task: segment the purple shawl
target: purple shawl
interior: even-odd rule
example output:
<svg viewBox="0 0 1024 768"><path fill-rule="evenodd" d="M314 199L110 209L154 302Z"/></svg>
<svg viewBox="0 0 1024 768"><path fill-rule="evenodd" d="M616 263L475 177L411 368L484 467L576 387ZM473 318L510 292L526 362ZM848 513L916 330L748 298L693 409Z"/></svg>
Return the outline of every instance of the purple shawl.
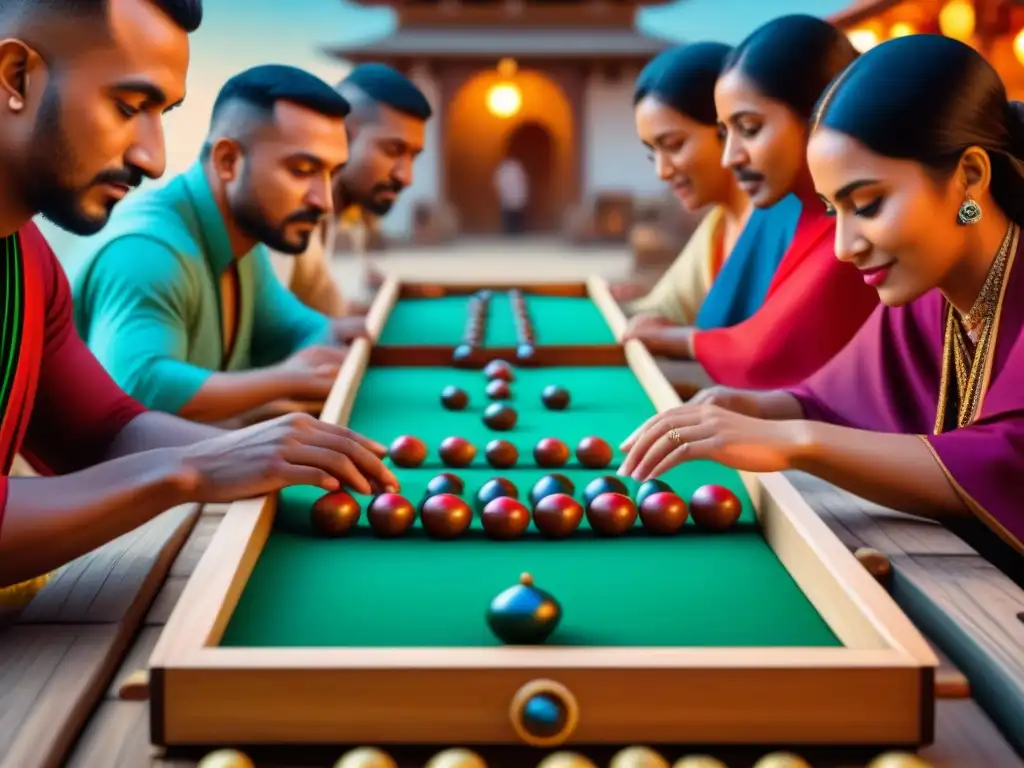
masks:
<svg viewBox="0 0 1024 768"><path fill-rule="evenodd" d="M938 289L901 308L878 307L850 343L830 362L799 386L787 390L799 400L808 419L876 432L921 434L963 499L976 515L1019 551L1024 551L1024 502L1021 498L1020 479L1024 474L1024 255L1024 233L1007 267L988 382L977 416L968 426L934 435L943 363L943 347L947 304Z"/></svg>

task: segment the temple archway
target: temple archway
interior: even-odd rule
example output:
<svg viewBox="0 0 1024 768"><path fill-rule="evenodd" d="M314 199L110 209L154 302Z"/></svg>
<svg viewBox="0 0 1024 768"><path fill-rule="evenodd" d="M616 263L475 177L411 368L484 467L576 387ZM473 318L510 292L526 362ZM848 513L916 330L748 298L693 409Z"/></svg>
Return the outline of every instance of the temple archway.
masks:
<svg viewBox="0 0 1024 768"><path fill-rule="evenodd" d="M448 105L445 116L444 162L445 195L458 212L461 230L466 233L487 234L500 232L500 206L493 182L495 168L510 153L521 161L530 179L530 202L527 215L527 228L533 231L549 231L560 228L566 208L573 192L577 158L573 142L575 134L573 110L565 93L557 83L540 71L523 69L506 79L493 70L474 74L460 87ZM521 102L515 116L503 118L488 110L488 95L493 87L510 79L520 91Z"/></svg>

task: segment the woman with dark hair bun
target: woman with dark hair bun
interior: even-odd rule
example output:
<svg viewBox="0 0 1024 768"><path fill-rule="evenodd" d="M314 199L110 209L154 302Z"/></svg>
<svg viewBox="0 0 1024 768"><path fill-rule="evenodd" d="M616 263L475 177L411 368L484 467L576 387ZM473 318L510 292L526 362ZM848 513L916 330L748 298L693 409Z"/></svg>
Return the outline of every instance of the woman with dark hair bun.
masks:
<svg viewBox="0 0 1024 768"><path fill-rule="evenodd" d="M758 471L797 469L813 473L864 498L907 512L950 521L956 528L977 518L1019 552L1024 551L1024 509L1020 501L1020 479L1024 471L1024 259L1019 229L1024 220L1024 126L993 67L971 47L947 37L919 35L891 40L863 55L825 93L813 116L807 160L823 205L836 219L835 251L839 260L855 267L883 302L847 348L803 384L773 392L710 390L701 406L683 406L655 418L628 441L631 451L622 470L645 479L687 459L712 458L737 468Z"/></svg>
<svg viewBox="0 0 1024 768"><path fill-rule="evenodd" d="M805 158L808 124L814 103L830 82L858 55L842 32L819 18L798 15L779 18L759 28L731 52L715 87L716 112L725 137L723 163L735 176L739 185L758 209L768 209L790 199L798 210L795 226L763 292L763 301L751 315L739 322L682 329L676 335L684 335L679 356L696 359L715 383L734 387L769 389L796 384L825 364L846 344L878 304L877 294L863 283L854 268L836 261L832 248L834 222L826 216L813 190Z"/></svg>
<svg viewBox="0 0 1024 768"><path fill-rule="evenodd" d="M800 211L799 201L792 196L769 208L755 210L730 171L721 164L724 140L719 130L714 99L715 83L732 48L720 43L700 42L674 47L659 54L641 71L635 87L634 108L638 136L649 152L659 178L668 183L683 206L692 211L712 206L678 258L648 294L626 306L633 315L624 337L642 340L653 353L674 357L687 356L679 347L691 332L690 326L715 329L744 321L759 308L795 230Z"/></svg>

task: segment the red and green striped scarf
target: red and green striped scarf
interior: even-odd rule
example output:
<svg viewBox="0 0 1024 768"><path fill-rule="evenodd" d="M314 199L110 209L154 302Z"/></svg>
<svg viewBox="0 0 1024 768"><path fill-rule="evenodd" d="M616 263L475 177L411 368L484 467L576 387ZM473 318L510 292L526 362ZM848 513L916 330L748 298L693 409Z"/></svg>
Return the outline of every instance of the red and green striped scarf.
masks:
<svg viewBox="0 0 1024 768"><path fill-rule="evenodd" d="M3 263L0 267L0 461L5 475L9 473L13 461L20 448L30 419L40 367L43 339L43 302L41 280L34 260L25 258L20 234L16 233L2 239Z"/></svg>

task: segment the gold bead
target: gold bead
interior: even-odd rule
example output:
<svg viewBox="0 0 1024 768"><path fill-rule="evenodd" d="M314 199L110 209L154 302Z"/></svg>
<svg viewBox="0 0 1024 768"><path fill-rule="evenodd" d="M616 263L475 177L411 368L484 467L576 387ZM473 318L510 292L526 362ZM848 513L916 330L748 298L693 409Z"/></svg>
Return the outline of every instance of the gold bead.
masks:
<svg viewBox="0 0 1024 768"><path fill-rule="evenodd" d="M669 768L669 762L657 752L647 747L641 746L632 746L623 749L614 755L609 764L609 768Z"/></svg>
<svg viewBox="0 0 1024 768"><path fill-rule="evenodd" d="M872 760L867 768L934 768L929 762L912 753L894 752L889 752L881 755Z"/></svg>
<svg viewBox="0 0 1024 768"><path fill-rule="evenodd" d="M437 753L429 760L425 768L487 768L485 761L477 754L471 750L460 748L452 748Z"/></svg>
<svg viewBox="0 0 1024 768"><path fill-rule="evenodd" d="M754 768L813 768L810 764L802 758L795 754L787 752L776 752L764 756L755 764Z"/></svg>
<svg viewBox="0 0 1024 768"><path fill-rule="evenodd" d="M246 755L239 751L231 749L222 749L210 753L204 756L197 765L197 768L255 768L255 763Z"/></svg>
<svg viewBox="0 0 1024 768"><path fill-rule="evenodd" d="M537 768L596 768L593 762L584 756L578 753L566 751L561 751L550 754L546 757L538 764Z"/></svg>
<svg viewBox="0 0 1024 768"><path fill-rule="evenodd" d="M397 764L389 754L379 749L372 747L358 747L346 753L335 763L334 768L397 768Z"/></svg>
<svg viewBox="0 0 1024 768"><path fill-rule="evenodd" d="M728 768L726 764L711 756L705 755L690 755L680 759L673 764L672 768Z"/></svg>

